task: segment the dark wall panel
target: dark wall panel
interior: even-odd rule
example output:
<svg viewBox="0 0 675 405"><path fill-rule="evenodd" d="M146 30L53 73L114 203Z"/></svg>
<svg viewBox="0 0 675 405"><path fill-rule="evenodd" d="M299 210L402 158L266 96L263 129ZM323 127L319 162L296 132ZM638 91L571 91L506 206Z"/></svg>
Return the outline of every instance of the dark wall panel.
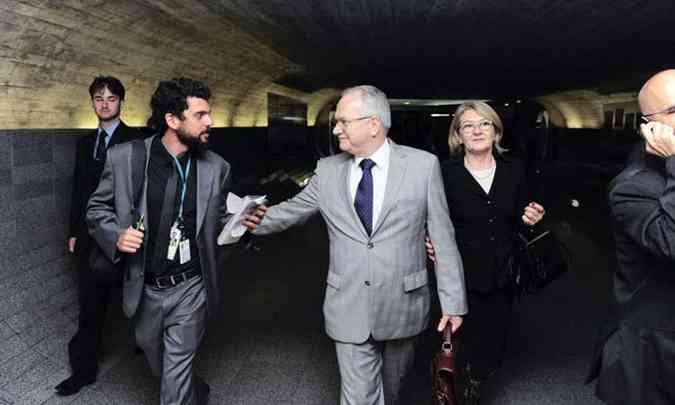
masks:
<svg viewBox="0 0 675 405"><path fill-rule="evenodd" d="M76 280L72 256L67 253L66 246L70 188L75 154L75 143L85 130L1 130L0 135L0 368L3 372L0 379L0 403L4 398L12 403L27 403L28 399L37 400L50 393L35 393L32 385L10 383L13 373L19 373L21 365L36 362L42 366L32 368L32 373L39 374L40 381L47 381L67 375L69 368L66 358L66 345L77 325L77 299Z"/></svg>

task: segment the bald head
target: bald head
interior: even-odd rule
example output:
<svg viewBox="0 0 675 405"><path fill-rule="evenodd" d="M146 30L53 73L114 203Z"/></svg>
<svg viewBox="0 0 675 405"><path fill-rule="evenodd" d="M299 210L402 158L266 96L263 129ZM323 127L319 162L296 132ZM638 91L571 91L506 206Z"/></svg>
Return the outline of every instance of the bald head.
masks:
<svg viewBox="0 0 675 405"><path fill-rule="evenodd" d="M670 69L658 73L650 78L641 89L638 97L641 111L644 115L652 114L663 111L671 107L675 106L675 69Z"/></svg>

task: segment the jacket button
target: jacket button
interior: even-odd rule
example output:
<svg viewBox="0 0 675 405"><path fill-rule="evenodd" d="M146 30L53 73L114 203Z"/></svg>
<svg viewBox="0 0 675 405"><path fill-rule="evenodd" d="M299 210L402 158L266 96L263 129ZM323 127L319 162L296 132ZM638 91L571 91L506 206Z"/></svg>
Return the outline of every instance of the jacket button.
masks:
<svg viewBox="0 0 675 405"><path fill-rule="evenodd" d="M366 281L363 283L367 286L370 286L370 281Z"/></svg>
<svg viewBox="0 0 675 405"><path fill-rule="evenodd" d="M487 204L490 205L491 203L491 201L489 200L487 200Z"/></svg>
<svg viewBox="0 0 675 405"><path fill-rule="evenodd" d="M368 250L369 249L372 249L374 246L375 245L371 242L370 241L367 245Z"/></svg>

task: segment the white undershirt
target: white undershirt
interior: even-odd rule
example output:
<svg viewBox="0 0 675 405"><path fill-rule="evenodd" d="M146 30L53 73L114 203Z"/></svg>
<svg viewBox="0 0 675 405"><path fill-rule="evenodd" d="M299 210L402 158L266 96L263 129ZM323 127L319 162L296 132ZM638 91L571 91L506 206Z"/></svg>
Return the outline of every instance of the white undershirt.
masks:
<svg viewBox="0 0 675 405"><path fill-rule="evenodd" d="M373 229L377 223L384 199L388 169L391 148L387 139L382 146L367 158L371 159L376 164L371 169L373 184L373 210L372 224ZM365 157L354 157L351 164L350 173L349 188L352 205L355 198L358 185L362 177L362 170L359 164Z"/></svg>
<svg viewBox="0 0 675 405"><path fill-rule="evenodd" d="M467 168L469 172L479 184L486 194L489 194L494 178L495 173L496 165L490 168L481 170L474 170Z"/></svg>

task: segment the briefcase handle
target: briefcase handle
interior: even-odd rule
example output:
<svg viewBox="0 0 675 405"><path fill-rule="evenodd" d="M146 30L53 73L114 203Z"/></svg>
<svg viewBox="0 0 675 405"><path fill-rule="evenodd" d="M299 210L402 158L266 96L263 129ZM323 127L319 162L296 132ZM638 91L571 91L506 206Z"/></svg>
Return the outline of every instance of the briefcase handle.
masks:
<svg viewBox="0 0 675 405"><path fill-rule="evenodd" d="M448 322L443 331L443 338L441 346L441 350L447 354L451 353L453 349L452 342L452 326L450 322Z"/></svg>

